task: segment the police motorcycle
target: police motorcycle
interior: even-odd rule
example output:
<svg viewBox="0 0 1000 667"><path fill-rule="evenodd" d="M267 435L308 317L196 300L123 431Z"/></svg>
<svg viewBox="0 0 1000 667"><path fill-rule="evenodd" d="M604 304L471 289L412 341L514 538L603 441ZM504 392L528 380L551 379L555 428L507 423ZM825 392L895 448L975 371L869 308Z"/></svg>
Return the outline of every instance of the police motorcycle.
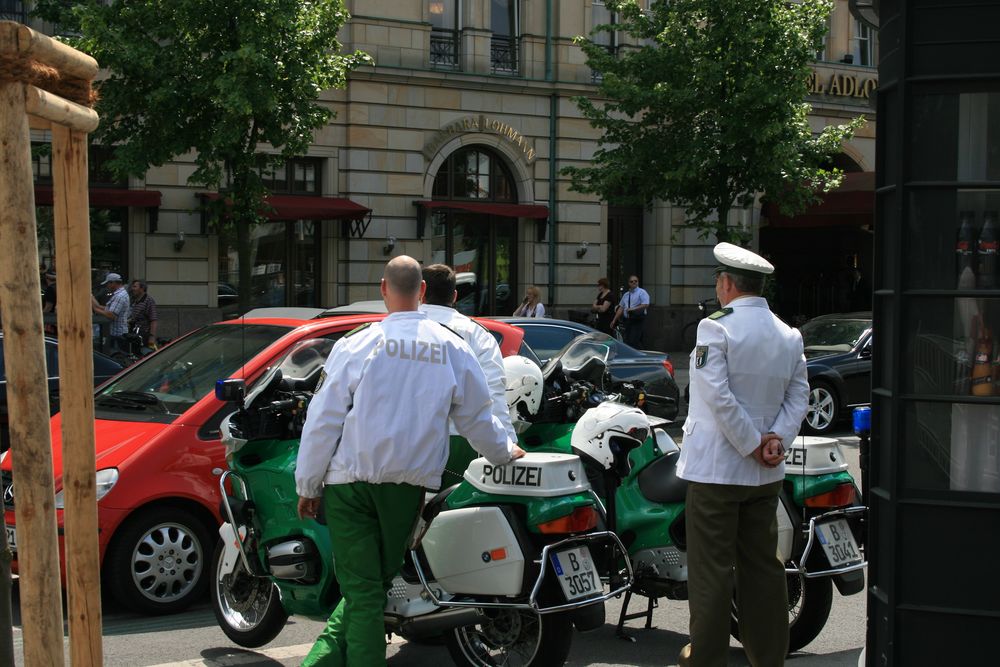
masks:
<svg viewBox="0 0 1000 667"><path fill-rule="evenodd" d="M586 631L604 624L604 600L625 592L631 581L627 568L610 582L603 581L592 554L610 554L624 560L624 548L615 534L597 529L599 502L591 489L578 456L572 454L535 452L507 465L495 466L478 457L469 463L461 481L425 501L403 568L388 592L384 616L386 633L417 641L444 636L456 665L560 665L565 661L572 639L572 627ZM300 342L248 392L242 380L220 380L216 397L237 403L239 409L222 421L229 470L221 476L223 526L214 558L210 588L213 609L221 629L235 643L250 648L266 644L279 634L290 614L326 620L340 599L325 517L303 520L298 517L294 473L299 438L309 402L333 343L325 338ZM542 387L523 383L518 393L521 405L538 404Z"/></svg>
<svg viewBox="0 0 1000 667"><path fill-rule="evenodd" d="M580 456L593 487L604 502L607 529L616 533L627 548L635 582L625 596L617 626L619 636L629 638L623 627L626 621L643 617L651 628L652 612L660 599L687 600L687 562L684 515L686 482L675 475L680 448L662 427L667 421L648 416L639 409L645 399L641 387L634 383L612 383L606 367L613 349L594 341L580 341L569 346L545 366L543 379L546 387L546 407L531 418L533 425L519 437L525 451L571 452ZM818 636L830 615L833 584L845 596L863 590L863 540L867 510L858 501L859 493L837 442L828 438L798 437L787 453L785 479L777 511L780 556L786 564L789 606L790 652L800 649ZM645 612L628 613L633 594L648 598ZM739 640L738 609L734 601L731 623L731 633Z"/></svg>

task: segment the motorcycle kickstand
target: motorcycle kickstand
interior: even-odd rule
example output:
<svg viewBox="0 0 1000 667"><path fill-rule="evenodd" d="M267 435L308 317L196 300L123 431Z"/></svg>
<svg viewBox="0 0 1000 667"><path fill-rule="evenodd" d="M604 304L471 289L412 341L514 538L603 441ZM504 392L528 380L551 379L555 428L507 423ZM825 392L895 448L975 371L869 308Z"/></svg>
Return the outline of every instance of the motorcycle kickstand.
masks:
<svg viewBox="0 0 1000 667"><path fill-rule="evenodd" d="M627 612L632 594L632 590L626 592L618 622L616 632L617 637L634 643L637 639L623 630L624 621L646 617L645 629L652 629L652 618L653 610L658 608L658 599L653 597L649 597L646 611L629 614Z"/></svg>

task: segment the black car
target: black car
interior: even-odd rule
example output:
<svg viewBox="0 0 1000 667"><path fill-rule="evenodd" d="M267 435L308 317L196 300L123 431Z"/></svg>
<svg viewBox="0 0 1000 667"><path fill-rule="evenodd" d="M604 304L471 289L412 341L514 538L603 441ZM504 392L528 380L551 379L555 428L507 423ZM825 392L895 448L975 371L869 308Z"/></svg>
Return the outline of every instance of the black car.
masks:
<svg viewBox="0 0 1000 667"><path fill-rule="evenodd" d="M855 313L832 314L816 317L800 327L804 345L810 389L809 409L803 425L807 431L816 434L828 434L840 419L849 415L851 408L871 404L872 312Z"/></svg>
<svg viewBox="0 0 1000 667"><path fill-rule="evenodd" d="M495 319L517 326L525 331L525 341L543 363L559 356L569 345L578 340L611 341L612 353L608 368L614 381L642 381L647 397L645 411L649 414L671 420L676 418L679 408L679 390L673 376L673 367L668 354L636 350L620 341L580 323L556 319L517 318L505 317Z"/></svg>
<svg viewBox="0 0 1000 667"><path fill-rule="evenodd" d="M55 338L45 337L45 353L50 411L51 415L59 410L59 372L57 348L58 344ZM0 345L0 451L6 451L9 447L7 396L7 381L5 371L3 347ZM122 366L108 356L95 351L93 355L94 377L95 386L99 385L122 370ZM4 335L0 332L0 344Z"/></svg>

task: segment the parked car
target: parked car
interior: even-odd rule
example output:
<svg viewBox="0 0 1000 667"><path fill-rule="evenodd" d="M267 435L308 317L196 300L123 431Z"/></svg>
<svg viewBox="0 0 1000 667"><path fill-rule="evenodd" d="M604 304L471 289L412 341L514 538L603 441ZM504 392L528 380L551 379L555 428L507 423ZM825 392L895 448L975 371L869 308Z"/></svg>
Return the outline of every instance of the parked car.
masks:
<svg viewBox="0 0 1000 667"><path fill-rule="evenodd" d="M646 413L667 419L675 419L679 409L679 390L674 378L674 369L668 354L637 350L616 339L583 324L565 320L545 318L524 318L502 317L500 321L517 326L525 331L525 341L544 364L555 357L570 343L581 336L589 337L595 340L612 342L613 352L609 367L613 379L617 381L639 380L644 383L647 396Z"/></svg>
<svg viewBox="0 0 1000 667"><path fill-rule="evenodd" d="M809 409L804 422L805 430L815 434L825 434L831 432L841 418L850 415L850 408L871 404L872 316L870 312L823 315L810 320L800 328L803 339L810 389Z"/></svg>
<svg viewBox="0 0 1000 667"><path fill-rule="evenodd" d="M224 448L220 440L220 422L234 408L215 399L214 388L218 378L245 378L251 386L299 340L320 337L336 339L358 326L385 316L367 315L305 319L278 317L233 320L205 326L175 341L122 372L95 393L95 423L99 528L98 539L103 583L120 602L140 612L156 614L180 611L204 592L219 522L220 493L218 480L226 466ZM55 477L57 519L61 535L63 522L61 483L61 416L57 413L51 420ZM507 355L521 351L524 333L516 327L483 319L483 324L499 336L502 352ZM5 487L16 483L16 451L0 461L0 471ZM15 492L4 495L5 518L16 550ZM16 557L11 567L17 571Z"/></svg>
<svg viewBox="0 0 1000 667"><path fill-rule="evenodd" d="M55 414L59 408L59 383L58 342L56 338L45 337L45 353L50 413ZM5 372L3 343L3 335L0 331L0 452L5 451L10 447L9 438L7 396L7 380ZM122 370L123 366L106 355L95 351L93 355L94 377L95 386L98 386Z"/></svg>

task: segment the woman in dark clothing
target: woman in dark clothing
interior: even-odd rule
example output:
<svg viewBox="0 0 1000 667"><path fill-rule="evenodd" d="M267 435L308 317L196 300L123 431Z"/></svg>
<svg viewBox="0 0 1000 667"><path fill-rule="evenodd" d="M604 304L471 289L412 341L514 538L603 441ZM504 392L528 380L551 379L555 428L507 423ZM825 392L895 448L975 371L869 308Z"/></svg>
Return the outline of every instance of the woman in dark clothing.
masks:
<svg viewBox="0 0 1000 667"><path fill-rule="evenodd" d="M612 304L611 292L606 278L601 278L597 281L598 291L597 296L591 307L591 312L596 313L596 321L595 328L610 335L612 334L611 327L611 322L614 314L614 310Z"/></svg>

